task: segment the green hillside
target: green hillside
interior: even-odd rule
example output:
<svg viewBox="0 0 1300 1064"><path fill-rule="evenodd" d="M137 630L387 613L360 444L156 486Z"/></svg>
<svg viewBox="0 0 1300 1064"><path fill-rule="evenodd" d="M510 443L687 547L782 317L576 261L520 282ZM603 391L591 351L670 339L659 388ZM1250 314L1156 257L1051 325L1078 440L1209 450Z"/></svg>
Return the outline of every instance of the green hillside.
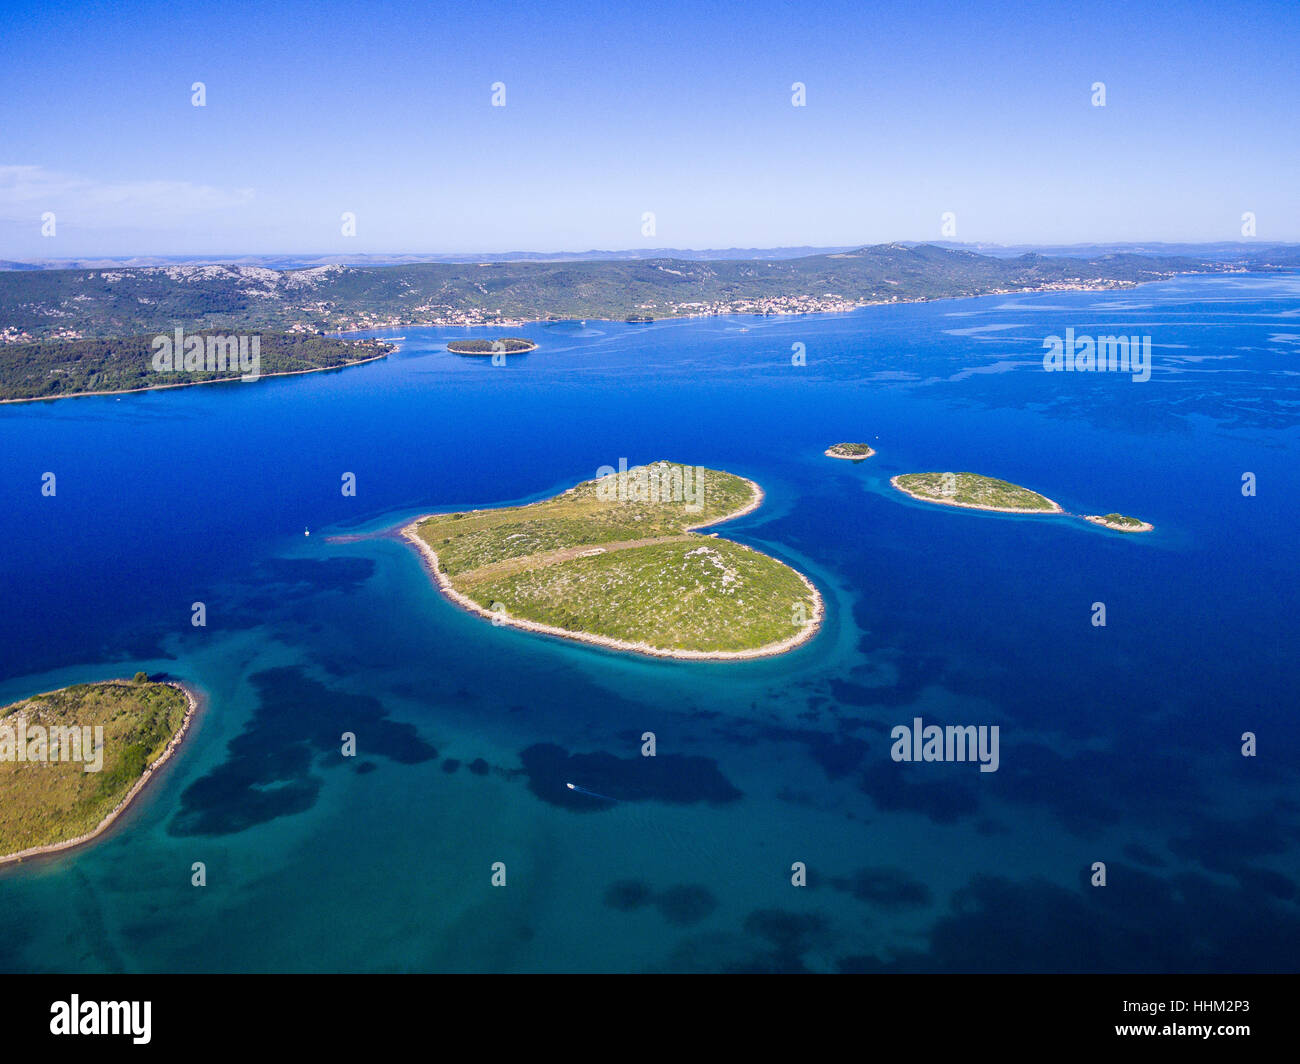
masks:
<svg viewBox="0 0 1300 1064"><path fill-rule="evenodd" d="M285 329L298 326L329 331L406 324L485 324L523 319L647 319L722 312L771 313L842 309L863 303L954 297L1064 286L1132 284L1190 271L1224 269L1223 265L1182 257L1115 254L1088 259L1026 255L1002 258L924 245L913 247L891 244L845 252L776 260L723 260L651 259L548 262L423 263L382 266L328 266L283 270L243 265L176 266L0 271L0 337L123 336L181 326L195 330L207 327Z"/></svg>
<svg viewBox="0 0 1300 1064"><path fill-rule="evenodd" d="M79 393L125 391L240 377L240 370L159 372L153 367L155 333L112 339L57 340L20 344L0 345L0 399L55 398ZM346 341L317 335L260 333L259 338L259 374L293 373L340 367L389 353L394 347L382 343ZM187 334L207 337L213 330Z"/></svg>

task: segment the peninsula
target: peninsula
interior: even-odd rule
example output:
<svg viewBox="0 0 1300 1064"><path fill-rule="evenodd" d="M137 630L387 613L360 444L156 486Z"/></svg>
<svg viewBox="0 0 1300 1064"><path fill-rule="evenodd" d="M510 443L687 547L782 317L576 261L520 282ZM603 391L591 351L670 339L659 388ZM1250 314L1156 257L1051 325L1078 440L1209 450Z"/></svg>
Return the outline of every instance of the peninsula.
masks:
<svg viewBox="0 0 1300 1064"><path fill-rule="evenodd" d="M311 373L354 366L382 358L397 348L380 340L345 340L313 334L257 332L257 367L240 366L238 358L222 359L219 366L200 349L191 368L186 368L187 359L177 358L175 364L162 369L155 365L158 336L138 335L109 339L60 339L10 345L0 349L0 403L116 394ZM206 349L210 341L219 341L224 355L228 341L240 338L207 330L189 335Z"/></svg>
<svg viewBox="0 0 1300 1064"><path fill-rule="evenodd" d="M495 623L642 654L688 659L737 660L780 654L808 641L819 628L825 609L821 595L805 575L746 545L696 531L750 513L764 498L758 485L742 477L705 468L660 462L628 469L604 467L598 476L554 497L527 505L425 516L406 526L401 533L421 552L438 587L452 602Z"/></svg>
<svg viewBox="0 0 1300 1064"><path fill-rule="evenodd" d="M833 458L859 461L872 456L876 452L866 443L850 443L846 442L834 444L823 452L827 456Z"/></svg>
<svg viewBox="0 0 1300 1064"><path fill-rule="evenodd" d="M141 672L133 679L80 684L41 694L0 708L0 865L69 849L98 837L117 819L181 743L199 706L194 691L177 682L152 682Z"/></svg>

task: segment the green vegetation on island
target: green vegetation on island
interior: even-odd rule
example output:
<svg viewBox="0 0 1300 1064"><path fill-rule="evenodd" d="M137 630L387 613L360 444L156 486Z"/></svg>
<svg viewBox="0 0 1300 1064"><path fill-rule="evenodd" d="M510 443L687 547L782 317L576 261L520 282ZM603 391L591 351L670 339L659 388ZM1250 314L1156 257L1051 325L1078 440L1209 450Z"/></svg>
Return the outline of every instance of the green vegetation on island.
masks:
<svg viewBox="0 0 1300 1064"><path fill-rule="evenodd" d="M134 680L80 684L28 698L0 708L0 861L63 848L83 841L108 825L183 733L194 707L191 696L176 684L151 682L141 673Z"/></svg>
<svg viewBox="0 0 1300 1064"><path fill-rule="evenodd" d="M922 501L967 508L1022 513L1061 513L1061 507L1053 501L1038 493L1006 481L970 473L934 473L904 474L891 478L891 483L896 489Z"/></svg>
<svg viewBox="0 0 1300 1064"><path fill-rule="evenodd" d="M1140 532L1148 532L1154 530L1152 525L1137 518L1116 513L1101 515L1085 515L1085 519L1091 522L1116 531L1133 533Z"/></svg>
<svg viewBox="0 0 1300 1064"><path fill-rule="evenodd" d="M1058 504L1038 493L1008 482L970 473L921 473L900 475L891 478L891 483L897 490L922 501L967 508L1015 513L1065 513ZM1154 526L1137 518L1116 513L1103 515L1080 515L1087 521L1116 531L1130 533L1151 532Z"/></svg>
<svg viewBox="0 0 1300 1064"><path fill-rule="evenodd" d="M492 340L481 339L459 340L450 341L447 346L449 352L465 355L490 355L499 353L508 354L526 353L536 349L537 344L528 339L515 337L505 337Z"/></svg>
<svg viewBox="0 0 1300 1064"><path fill-rule="evenodd" d="M200 363L227 368L157 369L154 361L163 349L155 343L159 335L171 340L172 331L160 334L138 335L114 339L53 340L0 346L0 400L57 398L75 395L137 391L170 386L341 368L388 354L396 348L379 341L349 341L312 334L256 333L256 346L246 336L241 365L238 338L211 330L183 334L186 340L197 336L205 341ZM207 361L207 339L220 340L221 361ZM257 355L255 374L247 370L255 350Z"/></svg>
<svg viewBox="0 0 1300 1064"><path fill-rule="evenodd" d="M872 456L875 452L867 443L846 443L833 444L823 453L828 457L853 460L861 460Z"/></svg>
<svg viewBox="0 0 1300 1064"><path fill-rule="evenodd" d="M598 476L547 500L521 506L434 515L407 527L405 535L423 551L443 592L462 606L498 622L625 650L679 657L743 658L782 652L810 638L820 624L822 605L819 593L802 575L774 558L735 542L692 530L752 511L763 495L752 481L723 472L662 462Z"/></svg>

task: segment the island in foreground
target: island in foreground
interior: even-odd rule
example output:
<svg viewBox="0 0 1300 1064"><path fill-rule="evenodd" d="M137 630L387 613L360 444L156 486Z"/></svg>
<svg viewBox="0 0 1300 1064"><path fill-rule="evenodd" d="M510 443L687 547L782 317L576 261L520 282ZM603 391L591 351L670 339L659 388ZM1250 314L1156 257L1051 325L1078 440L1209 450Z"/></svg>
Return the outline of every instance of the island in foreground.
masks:
<svg viewBox="0 0 1300 1064"><path fill-rule="evenodd" d="M737 660L781 654L807 641L818 631L824 612L823 598L808 578L778 560L742 544L695 531L752 512L764 498L758 485L742 477L705 468L660 462L599 476L551 498L527 505L426 516L404 527L403 535L421 551L439 589L461 607L500 624L642 654L688 659Z"/></svg>
<svg viewBox="0 0 1300 1064"><path fill-rule="evenodd" d="M177 682L152 682L141 672L133 679L80 684L34 696L0 708L0 865L69 849L93 840L115 821L181 743L199 707L195 693Z"/></svg>
<svg viewBox="0 0 1300 1064"><path fill-rule="evenodd" d="M999 512L1018 513L1048 513L1057 514L1065 512L1056 502L1036 492L1005 481L967 472L959 473L923 473L905 474L893 477L890 482L898 490L918 500L945 505Z"/></svg>
<svg viewBox="0 0 1300 1064"><path fill-rule="evenodd" d="M525 338L513 337L505 337L492 340L480 339L450 341L447 346L449 352L462 355L489 356L496 354L519 354L531 352L539 346L534 342Z"/></svg>
<svg viewBox="0 0 1300 1064"><path fill-rule="evenodd" d="M832 458L852 460L862 460L872 456L876 452L866 443L852 443L846 442L834 444L824 451L825 455Z"/></svg>

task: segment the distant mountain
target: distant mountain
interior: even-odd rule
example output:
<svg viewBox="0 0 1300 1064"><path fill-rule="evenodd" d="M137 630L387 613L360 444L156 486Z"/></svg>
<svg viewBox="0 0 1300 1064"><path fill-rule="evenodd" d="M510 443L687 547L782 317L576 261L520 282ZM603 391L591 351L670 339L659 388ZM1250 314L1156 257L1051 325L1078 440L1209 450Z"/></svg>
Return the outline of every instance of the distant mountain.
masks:
<svg viewBox="0 0 1300 1064"><path fill-rule="evenodd" d="M133 256L65 259L38 259L27 261L0 260L0 269L105 269L152 266L220 264L258 266L284 270L336 264L381 266L430 262L454 263L505 262L554 262L632 260L652 258L675 258L687 260L780 259L804 257L814 254L848 250L852 245L832 247L783 247L763 249L635 249L574 252L422 253L393 253L215 256Z"/></svg>
<svg viewBox="0 0 1300 1064"><path fill-rule="evenodd" d="M1267 244L1254 241L1244 242L1168 243L1097 243L1066 245L1008 245L938 242L937 246L954 250L968 250L995 257L1013 257L1032 252L1055 257L1097 258L1105 255L1132 254L1162 257L1187 257L1225 263L1258 263L1275 262L1300 263L1300 244ZM904 246L917 246L911 242Z"/></svg>
<svg viewBox="0 0 1300 1064"><path fill-rule="evenodd" d="M279 270L304 269L327 265L379 266L430 263L638 261L649 259L676 259L688 261L779 260L852 252L858 245L824 247L806 246L766 248L694 249L663 248L553 252L514 251L510 252L301 254L218 256L123 256L65 259L0 260L0 271L44 269L105 269L181 265L215 265L260 266ZM1006 245L974 243L903 241L869 247L909 249L934 247L998 258L1014 258L1031 252L1050 257L1095 259L1105 255L1122 254L1192 258L1225 263L1300 262L1300 244L1265 244L1257 242L1159 243L1097 243L1066 245Z"/></svg>

